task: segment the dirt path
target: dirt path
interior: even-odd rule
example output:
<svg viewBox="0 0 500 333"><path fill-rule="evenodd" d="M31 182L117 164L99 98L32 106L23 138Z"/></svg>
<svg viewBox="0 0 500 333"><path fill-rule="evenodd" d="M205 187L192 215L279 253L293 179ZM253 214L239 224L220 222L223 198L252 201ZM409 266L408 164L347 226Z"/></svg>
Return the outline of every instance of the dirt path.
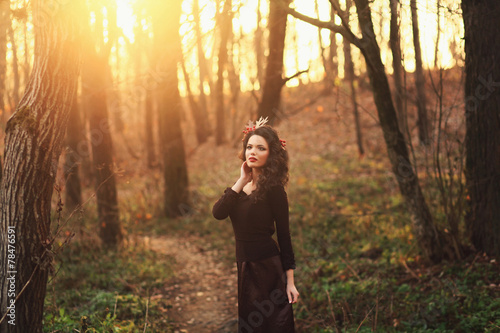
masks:
<svg viewBox="0 0 500 333"><path fill-rule="evenodd" d="M177 263L175 280L166 287L166 297L172 301L173 308L169 311L169 318L174 319L175 332L184 333L197 333L212 332L223 333L236 332L237 304L237 286L236 267L230 269L222 262L216 251L208 251L199 246L200 242L193 236L180 238L163 236L149 239L149 244L152 250L175 257Z"/></svg>

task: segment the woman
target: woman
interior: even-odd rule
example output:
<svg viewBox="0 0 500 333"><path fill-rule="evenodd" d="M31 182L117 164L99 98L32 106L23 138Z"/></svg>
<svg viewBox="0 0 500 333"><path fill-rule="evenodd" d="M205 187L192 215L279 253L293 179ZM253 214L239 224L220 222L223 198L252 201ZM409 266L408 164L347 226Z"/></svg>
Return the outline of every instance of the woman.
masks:
<svg viewBox="0 0 500 333"><path fill-rule="evenodd" d="M221 220L230 217L236 240L236 254L238 273L238 332L270 332L274 333L285 332L294 332L292 304L297 302L299 294L294 284L294 276L295 262L289 230L289 217L287 196L284 187L288 181L288 154L285 148L285 141L279 139L277 132L269 126L265 125L266 120L261 118L256 125L247 127L243 141L243 149L240 156L243 161L239 178L231 188L227 188L222 196L213 207L214 218ZM279 248L272 236L275 231L275 223Z"/></svg>

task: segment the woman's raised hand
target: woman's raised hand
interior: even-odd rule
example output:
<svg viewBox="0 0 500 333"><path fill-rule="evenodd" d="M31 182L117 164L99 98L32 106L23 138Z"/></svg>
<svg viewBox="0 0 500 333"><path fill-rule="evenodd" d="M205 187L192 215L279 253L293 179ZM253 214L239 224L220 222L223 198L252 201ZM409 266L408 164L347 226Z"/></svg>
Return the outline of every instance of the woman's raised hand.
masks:
<svg viewBox="0 0 500 333"><path fill-rule="evenodd" d="M240 179L242 179L245 184L251 181L252 181L252 169L248 166L246 161L242 163L240 175Z"/></svg>

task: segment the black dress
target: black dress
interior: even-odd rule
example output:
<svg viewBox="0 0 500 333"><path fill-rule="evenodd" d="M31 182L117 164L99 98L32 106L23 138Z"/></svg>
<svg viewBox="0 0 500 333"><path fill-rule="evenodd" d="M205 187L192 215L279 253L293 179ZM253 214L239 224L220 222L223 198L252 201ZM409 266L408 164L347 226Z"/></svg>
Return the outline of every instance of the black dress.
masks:
<svg viewBox="0 0 500 333"><path fill-rule="evenodd" d="M282 186L276 186L269 191L264 198L255 202L252 194L248 195L243 191L237 193L230 188L226 189L223 196L215 204L213 208L213 214L216 219L223 219L229 216L232 223L236 241L236 254L238 273L238 333L285 333L294 332L293 311L286 294L286 270L296 268L289 230L289 223L288 202L286 192ZM275 222L279 247L272 237L275 231Z"/></svg>

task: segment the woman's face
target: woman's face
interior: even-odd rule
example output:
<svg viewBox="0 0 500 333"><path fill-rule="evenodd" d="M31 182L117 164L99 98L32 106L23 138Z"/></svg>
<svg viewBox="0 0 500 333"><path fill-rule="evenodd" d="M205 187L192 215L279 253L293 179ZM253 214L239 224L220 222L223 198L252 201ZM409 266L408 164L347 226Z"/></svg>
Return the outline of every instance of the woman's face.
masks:
<svg viewBox="0 0 500 333"><path fill-rule="evenodd" d="M247 164L250 168L261 168L265 165L269 155L269 147L267 142L262 136L254 135L249 138L246 148L245 152L245 156Z"/></svg>

